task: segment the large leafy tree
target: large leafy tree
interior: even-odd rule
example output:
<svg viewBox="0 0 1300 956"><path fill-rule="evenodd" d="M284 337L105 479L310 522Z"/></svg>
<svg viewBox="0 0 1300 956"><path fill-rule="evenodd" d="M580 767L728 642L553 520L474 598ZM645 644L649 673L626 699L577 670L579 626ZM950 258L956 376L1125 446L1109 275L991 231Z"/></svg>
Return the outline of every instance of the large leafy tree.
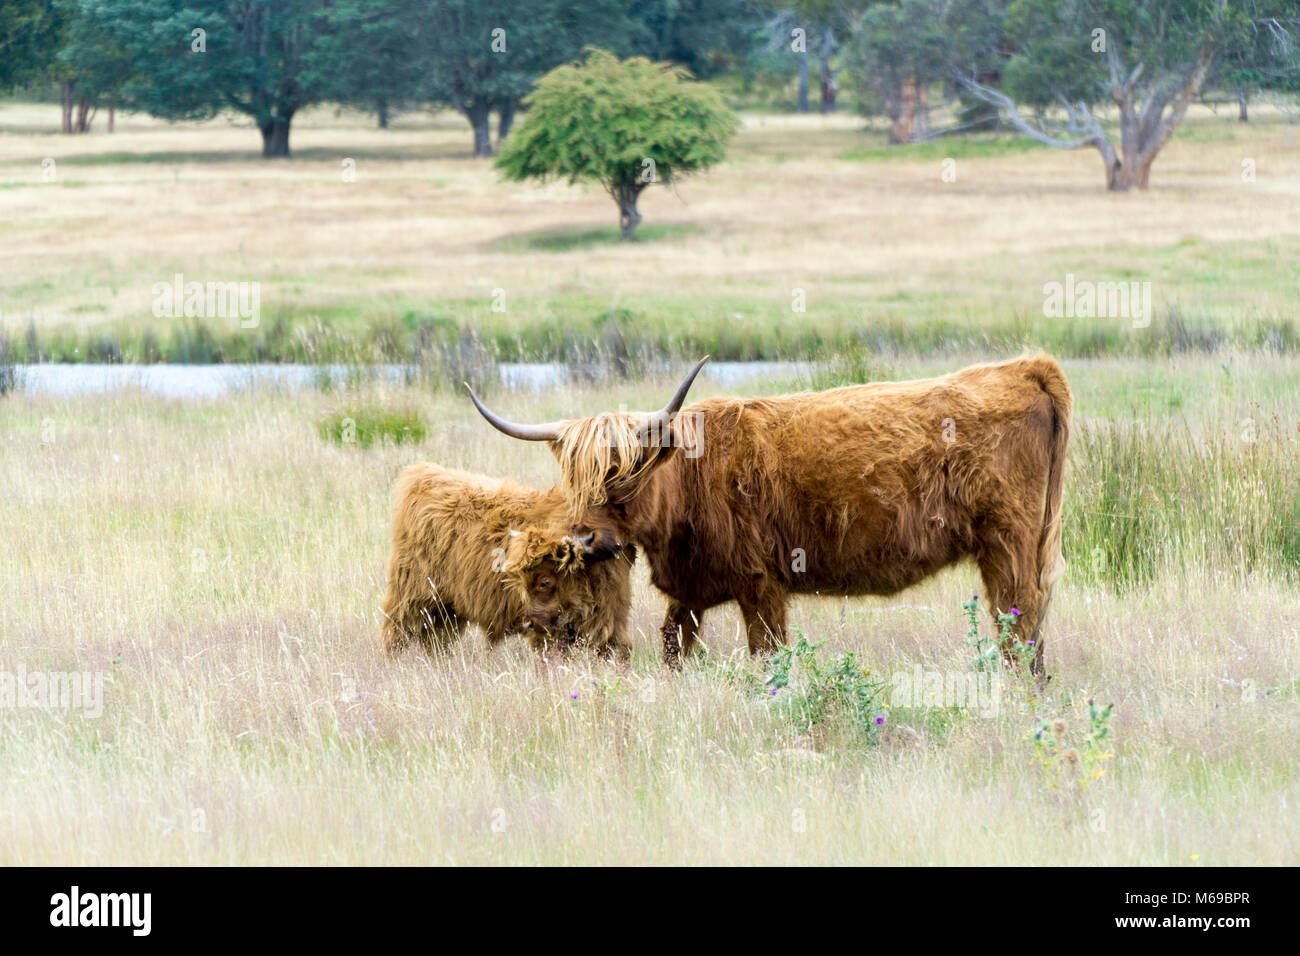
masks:
<svg viewBox="0 0 1300 956"><path fill-rule="evenodd" d="M132 76L121 91L139 108L168 119L203 119L229 108L251 117L261 133L264 157L288 157L291 122L298 111L327 97L338 71L348 67L325 55L332 28L324 4L310 0L96 0L82 4L82 12L102 32L116 38L131 60Z"/></svg>
<svg viewBox="0 0 1300 956"><path fill-rule="evenodd" d="M1095 148L1102 157L1107 185L1111 190L1146 189L1155 158L1173 134L1208 77L1221 51L1245 48L1244 38L1263 8L1264 0L1069 0L1017 0L1009 6L1005 25L1008 49L984 52L1001 60L1002 91L995 90L974 79L982 66L975 57L959 64L956 78L973 94L999 107L1020 131L1042 143L1063 149ZM1118 112L1118 135L1106 129L1097 110L1104 105Z"/></svg>
<svg viewBox="0 0 1300 956"><path fill-rule="evenodd" d="M694 80L686 69L637 57L622 62L608 52L592 49L581 62L558 67L543 77L525 101L528 111L518 130L498 156L495 164L509 180L562 179L572 182L597 182L607 190L618 206L623 239L632 239L641 219L637 206L641 193L653 183L672 184L686 174L713 166L724 158L726 144L739 125L715 89Z"/></svg>

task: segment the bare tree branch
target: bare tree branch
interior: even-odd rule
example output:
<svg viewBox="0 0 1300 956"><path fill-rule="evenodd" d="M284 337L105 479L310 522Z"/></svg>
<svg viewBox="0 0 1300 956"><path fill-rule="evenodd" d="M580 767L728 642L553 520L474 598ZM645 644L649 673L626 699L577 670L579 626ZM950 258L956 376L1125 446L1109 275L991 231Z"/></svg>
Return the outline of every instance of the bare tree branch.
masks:
<svg viewBox="0 0 1300 956"><path fill-rule="evenodd" d="M1044 145L1061 149L1076 149L1091 146L1099 147L1101 142L1109 143L1099 124L1082 102L1072 106L1058 93L1058 98L1066 110L1069 122L1062 130L1069 138L1054 136L1025 119L1012 99L1004 93L978 83L958 71L954 71L955 80L977 98L1004 111L1012 124L1024 135Z"/></svg>

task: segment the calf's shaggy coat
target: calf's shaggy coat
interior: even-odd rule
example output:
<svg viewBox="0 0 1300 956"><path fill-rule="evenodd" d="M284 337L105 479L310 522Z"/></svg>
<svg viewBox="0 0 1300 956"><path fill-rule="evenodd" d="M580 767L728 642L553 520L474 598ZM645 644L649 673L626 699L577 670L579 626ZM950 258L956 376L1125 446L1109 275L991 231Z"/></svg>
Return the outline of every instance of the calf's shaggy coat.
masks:
<svg viewBox="0 0 1300 956"><path fill-rule="evenodd" d="M764 399L710 398L679 409L700 362L662 412L622 413L541 425L515 425L498 418L474 400L492 424L514 437L548 441L562 468L564 488L575 513L603 512L622 536L640 545L649 562L652 582L671 598L663 629L665 657L671 664L695 645L701 616L709 608L734 600L741 606L751 652L768 652L785 641L785 606L791 594L891 595L968 556L976 561L994 611L1018 609L1017 636L1034 645L1031 669L1043 676L1042 619L1062 568L1060 504L1073 398L1057 362L1041 356L970 368L935 379L859 385Z"/></svg>
<svg viewBox="0 0 1300 956"><path fill-rule="evenodd" d="M427 464L408 466L396 484L392 531L393 546L383 610L382 646L392 652L414 641L432 649L445 648L475 622L495 644L511 633L524 633L536 648L582 645L626 659L628 648L626 634L630 595L630 566L636 550L623 547L609 526L575 529L562 493L556 488L543 492L509 481Z"/></svg>

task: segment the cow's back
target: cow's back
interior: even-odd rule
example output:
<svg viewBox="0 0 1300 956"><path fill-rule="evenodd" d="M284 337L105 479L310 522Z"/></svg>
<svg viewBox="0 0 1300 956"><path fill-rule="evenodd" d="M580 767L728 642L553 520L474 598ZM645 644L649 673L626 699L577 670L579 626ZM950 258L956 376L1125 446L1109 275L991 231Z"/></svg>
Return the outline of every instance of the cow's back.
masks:
<svg viewBox="0 0 1300 956"><path fill-rule="evenodd" d="M906 587L972 552L979 520L1006 499L1008 483L1046 482L1046 475L1029 474L1043 456L1024 452L1050 440L1052 406L1040 381L1058 365L1050 359L1021 359L997 365L977 366L935 379L859 385L764 399L707 399L687 407L685 414L703 413L706 440L698 458L678 457L674 464L688 518L666 536L671 553L651 556L657 579L669 579L702 605L726 599L720 593L755 575L776 575L791 591L889 594ZM717 573L721 562L730 574Z"/></svg>

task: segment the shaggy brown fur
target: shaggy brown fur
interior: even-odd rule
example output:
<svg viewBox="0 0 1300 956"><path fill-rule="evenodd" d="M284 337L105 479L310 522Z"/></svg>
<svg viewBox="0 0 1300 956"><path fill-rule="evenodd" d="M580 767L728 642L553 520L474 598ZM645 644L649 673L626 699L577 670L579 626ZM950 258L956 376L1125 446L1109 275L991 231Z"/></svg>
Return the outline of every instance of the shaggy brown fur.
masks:
<svg viewBox="0 0 1300 956"><path fill-rule="evenodd" d="M430 649L446 648L471 622L479 625L493 643L512 633L525 633L536 648L584 645L626 659L628 651L626 633L630 594L630 566L636 550L623 547L610 526L574 529L564 497L558 489L541 492L512 482L420 463L406 468L396 485L393 521L393 548L383 614L382 645L392 652L415 640Z"/></svg>
<svg viewBox="0 0 1300 956"><path fill-rule="evenodd" d="M742 609L751 652L769 651L785 641L785 605L790 594L891 595L964 558L977 561L993 609L1019 610L1019 635L1035 644L1031 667L1043 675L1042 622L1054 584L1062 572L1060 503L1073 398L1060 365L1044 356L966 369L937 379L861 385L767 399L713 398L691 404L673 421L673 441L646 442L647 415L624 414L565 422L551 447L560 462L567 496L578 512L600 506L624 537L641 545L650 563L653 583L671 598L663 630L665 655L670 664L693 647L703 611L734 599ZM699 423L704 432L691 437L676 433ZM696 458L677 452L681 445L700 449Z"/></svg>

